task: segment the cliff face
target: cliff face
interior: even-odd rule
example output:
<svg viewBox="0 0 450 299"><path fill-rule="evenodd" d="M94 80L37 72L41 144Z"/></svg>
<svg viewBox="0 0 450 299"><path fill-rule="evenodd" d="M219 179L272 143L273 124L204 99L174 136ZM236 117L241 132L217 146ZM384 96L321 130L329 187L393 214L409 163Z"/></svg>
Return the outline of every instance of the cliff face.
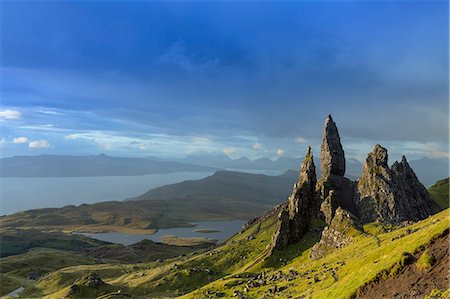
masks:
<svg viewBox="0 0 450 299"><path fill-rule="evenodd" d="M388 165L388 155L387 150L379 145L376 145L373 151L368 156L363 165L363 172L362 176L358 182L358 193L355 199L358 207L358 212L360 220L364 222L380 221L381 222L398 222L408 220L418 221L425 218L432 213L432 203L427 191L423 185L418 180L414 172L410 167L404 155L401 162L395 162L390 169Z"/></svg>
<svg viewBox="0 0 450 299"><path fill-rule="evenodd" d="M331 175L344 176L345 172L345 158L343 149L340 140L340 138L336 124L333 120L331 115L328 115L327 120L326 118L322 136L321 151L321 170L322 178L326 178Z"/></svg>
<svg viewBox="0 0 450 299"><path fill-rule="evenodd" d="M316 171L310 146L308 147L306 155L301 167L298 183L295 184L291 196L289 197L287 206L279 213L278 224L279 227L273 241L273 247L277 249L284 249L287 245L297 243L309 229L312 220L317 217L319 206L315 192L316 181Z"/></svg>
<svg viewBox="0 0 450 299"><path fill-rule="evenodd" d="M272 248L281 249L298 242L310 230L313 220L321 218L326 226L322 233L322 239L312 252L312 257L319 258L331 248L339 248L352 240L347 236L351 226L353 231L362 232L362 224L375 221L388 222L398 222L408 220L418 221L425 218L432 213L431 200L425 187L420 183L404 156L401 162L395 162L391 169L388 165L388 154L386 149L377 144L364 163L362 177L355 183L344 177L345 171L345 157L337 127L330 114L325 121L322 138L321 151L321 180L317 182L311 149L309 146L301 168L299 180L294 186L292 194L279 214L278 223L278 229L273 240Z"/></svg>
<svg viewBox="0 0 450 299"><path fill-rule="evenodd" d="M354 205L355 183L344 177L345 169L345 157L337 127L330 114L325 121L322 138L321 149L321 169L322 177L316 186L316 191L322 204L321 209L325 222L329 225L334 216L336 209L340 206L354 213L356 209Z"/></svg>
<svg viewBox="0 0 450 299"><path fill-rule="evenodd" d="M358 182L358 193L356 198L356 202L358 209L359 218L364 222L372 222L378 219L383 220L392 219L396 219L396 213L393 175L388 165L388 154L386 149L377 144L372 152L368 154L368 156L363 164L362 176Z"/></svg>
<svg viewBox="0 0 450 299"><path fill-rule="evenodd" d="M391 168L394 174L396 186L399 194L399 200L397 201L399 217L404 220L412 220L417 221L425 218L432 214L433 209L432 206L432 201L427 190L420 182L412 169L408 163L404 155L401 162L395 162Z"/></svg>

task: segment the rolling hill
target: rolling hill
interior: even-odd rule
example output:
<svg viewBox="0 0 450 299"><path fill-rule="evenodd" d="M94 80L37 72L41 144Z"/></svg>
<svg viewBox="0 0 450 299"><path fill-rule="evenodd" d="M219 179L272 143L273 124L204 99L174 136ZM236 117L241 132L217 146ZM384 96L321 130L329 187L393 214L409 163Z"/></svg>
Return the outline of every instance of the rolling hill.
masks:
<svg viewBox="0 0 450 299"><path fill-rule="evenodd" d="M435 209L436 211L440 211L449 207L449 178L448 178L437 181L433 186L431 186L428 190L428 191L434 202Z"/></svg>
<svg viewBox="0 0 450 299"><path fill-rule="evenodd" d="M150 191L132 200L103 202L89 205L85 204L78 206L68 206L61 208L51 208L31 210L0 217L0 227L32 227L46 230L53 229L88 232L111 231L119 231L131 233L141 233L152 229L185 226L190 226L189 221L195 221L241 219L251 219L285 200L293 183L297 180L298 173L294 171L289 171L279 176L270 176L235 172L219 171L213 175L201 180L188 181L157 188Z"/></svg>

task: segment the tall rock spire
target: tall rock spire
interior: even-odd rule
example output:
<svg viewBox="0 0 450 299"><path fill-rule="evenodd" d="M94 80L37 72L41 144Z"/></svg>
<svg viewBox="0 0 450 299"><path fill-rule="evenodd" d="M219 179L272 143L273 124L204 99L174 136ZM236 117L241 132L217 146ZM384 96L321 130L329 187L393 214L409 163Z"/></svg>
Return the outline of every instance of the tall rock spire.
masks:
<svg viewBox="0 0 450 299"><path fill-rule="evenodd" d="M313 157L310 146L308 146L307 152L300 171L299 182L294 188L293 192L288 202L288 206L290 223L290 230L291 234L290 243L297 243L308 230L311 219L316 216L319 208L319 204L316 199L315 192L316 179L315 166L313 161Z"/></svg>
<svg viewBox="0 0 450 299"><path fill-rule="evenodd" d="M318 202L315 191L315 187L317 182L313 157L310 146L308 146L306 154L300 170L299 181L294 186L293 191L288 200L287 206L280 212L278 220L278 229L273 241L273 248L282 249L286 247L287 245L297 243L309 229L312 221L317 216L320 202Z"/></svg>
<svg viewBox="0 0 450 299"><path fill-rule="evenodd" d="M332 174L340 176L344 176L345 170L345 158L343 149L340 140L340 138L337 127L335 123L332 118L330 113L325 121L322 137L321 151L320 155L321 159L321 173L323 180Z"/></svg>

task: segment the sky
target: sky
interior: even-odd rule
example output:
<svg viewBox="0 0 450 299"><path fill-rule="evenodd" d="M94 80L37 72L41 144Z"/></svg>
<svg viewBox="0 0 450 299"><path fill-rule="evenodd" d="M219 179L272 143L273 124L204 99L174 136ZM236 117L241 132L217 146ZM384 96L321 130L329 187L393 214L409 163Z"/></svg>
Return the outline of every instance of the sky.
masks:
<svg viewBox="0 0 450 299"><path fill-rule="evenodd" d="M449 5L447 1L250 1L246 2L190 1L6 1L1 2L1 43L0 156L51 154L83 155L103 153L114 156L156 156L166 158L180 158L191 155L226 155L232 158L246 157L253 158L302 157L309 143L318 157L324 120L330 112L338 126L346 157L363 160L377 143L386 147L394 160L405 154L410 159L448 157L449 125Z"/></svg>

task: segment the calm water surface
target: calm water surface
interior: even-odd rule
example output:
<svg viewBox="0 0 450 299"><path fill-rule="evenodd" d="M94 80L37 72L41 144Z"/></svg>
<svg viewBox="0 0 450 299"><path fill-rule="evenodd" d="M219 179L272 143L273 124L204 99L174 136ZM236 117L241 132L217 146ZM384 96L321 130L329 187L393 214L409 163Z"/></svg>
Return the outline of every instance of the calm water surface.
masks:
<svg viewBox="0 0 450 299"><path fill-rule="evenodd" d="M223 241L240 231L245 221L243 220L232 220L228 221L216 221L192 222L192 224L197 226L185 228L187 227L177 228L161 229L155 234L145 234L135 235L117 232L103 233L84 233L82 234L90 237L104 241L129 245L136 243L142 240L147 239L157 242L161 241L161 237L166 236L174 236L186 238L193 238L204 237L213 240ZM196 232L201 229L218 230L218 232L206 233Z"/></svg>
<svg viewBox="0 0 450 299"><path fill-rule="evenodd" d="M150 189L164 185L180 182L186 180L191 180L203 178L212 174L214 172L178 172L180 173L162 174L155 174L139 176L118 176L96 177L75 177L7 178L0 178L0 215L10 214L20 211L38 208L58 207L62 207L66 205L79 205L85 203L94 203L103 201L120 200L140 195Z"/></svg>

